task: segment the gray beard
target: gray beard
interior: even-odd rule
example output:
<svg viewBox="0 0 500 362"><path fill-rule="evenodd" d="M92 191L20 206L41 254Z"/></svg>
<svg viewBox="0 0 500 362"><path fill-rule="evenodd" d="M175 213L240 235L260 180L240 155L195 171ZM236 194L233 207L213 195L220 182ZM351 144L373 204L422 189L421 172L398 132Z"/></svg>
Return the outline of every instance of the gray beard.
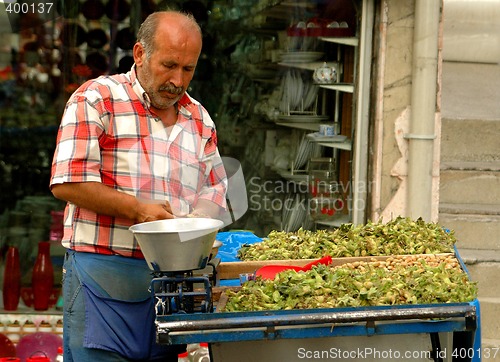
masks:
<svg viewBox="0 0 500 362"><path fill-rule="evenodd" d="M151 104L154 108L163 110L167 109L171 107L177 103L178 99L169 100L168 102L166 101L157 102L154 97L151 97L150 95Z"/></svg>

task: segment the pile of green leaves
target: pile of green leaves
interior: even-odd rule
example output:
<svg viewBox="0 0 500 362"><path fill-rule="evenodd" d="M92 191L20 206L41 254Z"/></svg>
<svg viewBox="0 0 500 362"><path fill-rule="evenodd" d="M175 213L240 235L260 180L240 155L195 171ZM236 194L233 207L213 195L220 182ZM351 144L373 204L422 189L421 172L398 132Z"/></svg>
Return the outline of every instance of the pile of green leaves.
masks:
<svg viewBox="0 0 500 362"><path fill-rule="evenodd" d="M257 279L244 284L239 291L226 291L228 299L223 311L231 312L242 311L279 310L348 307L411 304L422 304L464 302L471 302L478 296L476 283L469 281L467 274L462 270L454 256L438 256L432 255L427 258L422 257L408 260L397 258L387 262L362 262L334 267L323 265L319 265L306 272L289 270L277 274L274 280Z"/></svg>
<svg viewBox="0 0 500 362"><path fill-rule="evenodd" d="M446 231L436 223L426 222L420 218L416 220L408 218L398 217L386 223L369 222L363 225L345 224L334 230L323 230L311 231L301 229L295 232L271 231L266 239L256 244L245 244L238 250L238 258L245 261L260 260L311 259L329 255L333 257L347 257L393 255L406 255L448 253L453 252L453 246L456 241L453 231Z"/></svg>

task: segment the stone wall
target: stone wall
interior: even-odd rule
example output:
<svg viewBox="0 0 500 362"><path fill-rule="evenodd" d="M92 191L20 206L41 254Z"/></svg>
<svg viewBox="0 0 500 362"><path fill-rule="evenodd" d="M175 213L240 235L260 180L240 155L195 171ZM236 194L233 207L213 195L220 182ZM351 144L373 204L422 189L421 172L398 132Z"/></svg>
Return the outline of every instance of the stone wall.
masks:
<svg viewBox="0 0 500 362"><path fill-rule="evenodd" d="M407 194L406 196L407 154L408 141L403 137L408 130L411 113L411 107L413 45L415 10L415 1L382 0L376 2L376 14L374 42L374 60L372 76L372 113L370 117L371 148L370 153L371 158L369 167L371 184L371 210L367 214L369 219L376 220L382 217L386 220L394 216L406 214ZM436 186L434 199L436 204L430 206L437 210L433 214L437 216L438 196L438 190ZM436 132L439 131L440 116L436 113ZM436 82L440 83L438 71Z"/></svg>

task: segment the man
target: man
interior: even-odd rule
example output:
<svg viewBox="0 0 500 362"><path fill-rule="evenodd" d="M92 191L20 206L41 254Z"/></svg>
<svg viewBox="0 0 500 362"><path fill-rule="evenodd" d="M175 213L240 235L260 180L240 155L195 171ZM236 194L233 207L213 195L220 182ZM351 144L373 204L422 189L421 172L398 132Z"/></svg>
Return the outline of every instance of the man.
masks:
<svg viewBox="0 0 500 362"><path fill-rule="evenodd" d="M217 148L217 139L214 124L206 110L185 92L196 68L202 45L201 30L193 17L174 11L152 13L140 27L133 53L135 64L129 73L102 77L84 83L69 99L61 123L52 168L51 189L55 197L68 201L65 213L65 230L62 243L68 250L65 260L63 279L64 301L64 361L83 361L176 360L183 346L160 346L155 344L154 310L148 289L151 275L139 247L128 229L132 224L185 216L217 216L225 209L226 176Z"/></svg>

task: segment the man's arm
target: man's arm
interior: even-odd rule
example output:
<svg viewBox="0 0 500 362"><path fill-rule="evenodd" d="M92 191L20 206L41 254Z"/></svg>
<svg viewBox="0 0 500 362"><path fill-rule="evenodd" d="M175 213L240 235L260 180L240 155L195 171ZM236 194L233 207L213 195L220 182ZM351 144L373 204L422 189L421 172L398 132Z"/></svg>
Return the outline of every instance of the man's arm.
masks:
<svg viewBox="0 0 500 362"><path fill-rule="evenodd" d="M142 202L133 196L124 193L98 182L91 182L71 183L67 183L57 184L52 186L52 192L55 197L62 200L70 202L82 208L90 210L99 214L129 219L136 223L166 219L169 219L174 217L169 203L157 204Z"/></svg>

